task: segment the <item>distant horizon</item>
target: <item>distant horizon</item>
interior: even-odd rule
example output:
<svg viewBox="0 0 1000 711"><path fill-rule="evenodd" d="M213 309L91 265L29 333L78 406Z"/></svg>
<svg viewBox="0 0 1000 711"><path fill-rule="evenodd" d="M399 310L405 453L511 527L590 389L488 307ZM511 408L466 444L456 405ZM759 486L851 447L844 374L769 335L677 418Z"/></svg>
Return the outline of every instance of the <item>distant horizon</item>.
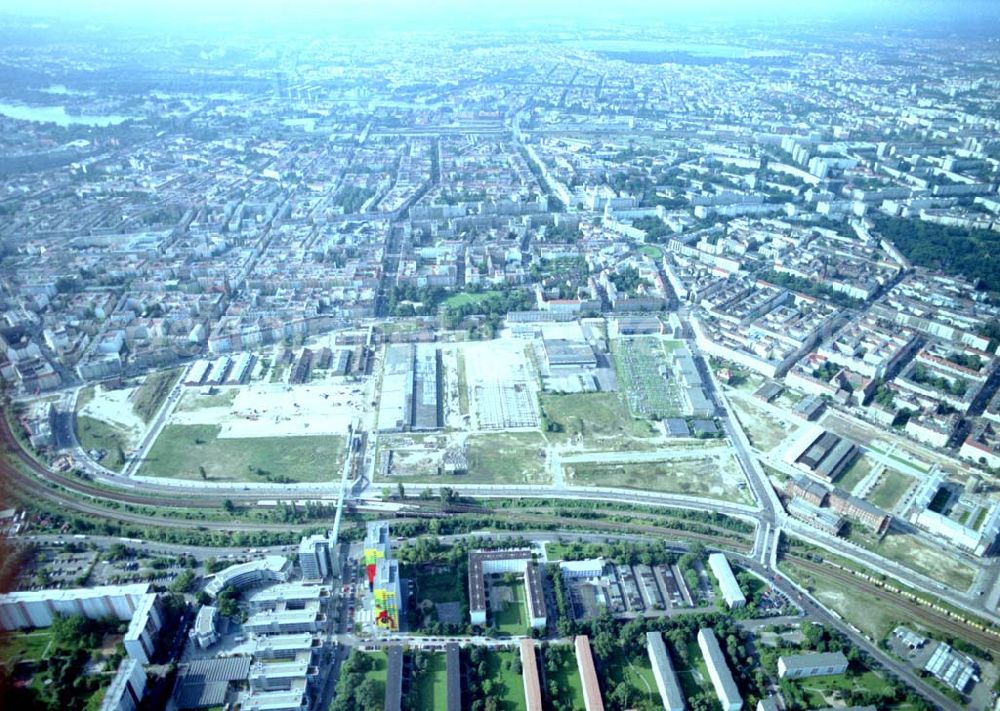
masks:
<svg viewBox="0 0 1000 711"><path fill-rule="evenodd" d="M298 27L307 31L325 30L330 25L400 29L399 25L424 30L431 26L493 31L555 21L562 27L577 22L588 29L603 26L664 21L742 23L753 25L772 22L793 23L815 22L854 25L871 22L879 26L915 26L933 22L938 28L1000 24L1000 4L989 0L846 0L818 7L811 3L792 0L701 0L697 3L675 0L621 0L611 5L581 7L569 0L514 1L475 5L457 0L376 0L364 4L339 0L299 0L282 7L266 0L175 0L166 6L143 7L127 0L100 0L79 3L68 0L38 0L29 4L0 8L0 27L4 17L30 20L138 26L148 25L173 32L185 28L198 35L218 23L242 31L249 29L286 31ZM506 27L496 27L496 22L513 23Z"/></svg>

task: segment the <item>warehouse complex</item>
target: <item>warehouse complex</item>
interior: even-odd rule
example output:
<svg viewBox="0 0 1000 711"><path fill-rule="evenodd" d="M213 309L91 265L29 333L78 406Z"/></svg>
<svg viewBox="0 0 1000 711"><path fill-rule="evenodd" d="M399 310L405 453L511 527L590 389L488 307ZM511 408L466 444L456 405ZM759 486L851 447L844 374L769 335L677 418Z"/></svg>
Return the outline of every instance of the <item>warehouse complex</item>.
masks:
<svg viewBox="0 0 1000 711"><path fill-rule="evenodd" d="M788 449L784 457L785 462L819 478L827 482L833 482L851 466L860 453L860 448L854 443L835 434L823 430L817 426L812 426Z"/></svg>
<svg viewBox="0 0 1000 711"><path fill-rule="evenodd" d="M435 346L427 344L394 344L386 348L383 370L382 388L378 414L378 431L386 432L432 430L441 426L441 406L438 395L440 386L440 354Z"/></svg>

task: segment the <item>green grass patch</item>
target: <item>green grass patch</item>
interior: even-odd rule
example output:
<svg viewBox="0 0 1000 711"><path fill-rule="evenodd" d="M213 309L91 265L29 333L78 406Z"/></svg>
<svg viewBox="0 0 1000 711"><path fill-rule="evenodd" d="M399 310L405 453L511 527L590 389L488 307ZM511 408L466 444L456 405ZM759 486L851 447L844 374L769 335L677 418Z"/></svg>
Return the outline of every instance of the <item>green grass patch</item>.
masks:
<svg viewBox="0 0 1000 711"><path fill-rule="evenodd" d="M609 661L605 667L606 674L602 680L602 689L605 694L623 685L627 685L633 690L632 701L628 707L642 711L658 711L663 708L662 702L648 657L644 655L640 658L629 659L622 653L618 652Z"/></svg>
<svg viewBox="0 0 1000 711"><path fill-rule="evenodd" d="M92 695L87 700L87 702L84 707L84 711L99 711L102 706L107 690L105 686L94 691Z"/></svg>
<svg viewBox="0 0 1000 711"><path fill-rule="evenodd" d="M416 601L430 600L434 603L462 602L464 598L463 591L466 583L464 579L456 578L455 572L431 572L418 568L408 567L406 572L401 575L416 582Z"/></svg>
<svg viewBox="0 0 1000 711"><path fill-rule="evenodd" d="M386 652L379 651L369 653L373 663L372 668L365 673L365 680L370 679L374 681L380 696L384 696L386 688L387 676L388 658Z"/></svg>
<svg viewBox="0 0 1000 711"><path fill-rule="evenodd" d="M423 711L447 711L447 660L446 655L439 653L425 655L428 660L427 670L418 675L415 681L416 688L417 708Z"/></svg>
<svg viewBox="0 0 1000 711"><path fill-rule="evenodd" d="M493 624L501 635L520 636L528 634L529 624L524 585L523 581L518 580L510 584L498 582L493 585L509 587L512 595L512 599L503 604L501 608L493 610Z"/></svg>
<svg viewBox="0 0 1000 711"><path fill-rule="evenodd" d="M566 544L550 542L545 542L544 545L547 560L550 562L557 562L565 560L565 556L572 546Z"/></svg>
<svg viewBox="0 0 1000 711"><path fill-rule="evenodd" d="M204 409L223 407L229 408L233 406L238 393L237 388L233 388L214 393L211 395L204 395L189 389L184 395L175 410L179 412L186 411L196 411Z"/></svg>
<svg viewBox="0 0 1000 711"><path fill-rule="evenodd" d="M588 447L603 448L601 440L627 438L650 438L658 435L650 422L632 417L619 393L606 393L602 392L560 395L543 394L539 397L542 409L549 421L562 428L562 432L549 432L548 437L555 441L568 439L579 436L587 439Z"/></svg>
<svg viewBox="0 0 1000 711"><path fill-rule="evenodd" d="M909 476L887 468L882 475L879 482L874 488L867 498L872 504L886 510L891 510L912 484L914 480Z"/></svg>
<svg viewBox="0 0 1000 711"><path fill-rule="evenodd" d="M542 664L546 667L546 685L543 689L543 695L551 701L547 688L549 683L555 682L560 691L561 700L569 703L578 711L585 711L586 708L582 682L576 662L575 651L572 647L565 646L560 648L566 651L554 658L552 654L558 647L549 647ZM553 658L557 660L555 671L548 671L548 658Z"/></svg>
<svg viewBox="0 0 1000 711"><path fill-rule="evenodd" d="M853 624L871 639L878 640L885 638L895 627L909 620L911 613L875 595L853 588L846 589L840 582L824 575L807 571L790 561L783 561L779 566L782 572L810 591L819 601L842 616L845 620Z"/></svg>
<svg viewBox="0 0 1000 711"><path fill-rule="evenodd" d="M638 248L638 252L655 260L660 260L664 256L662 251L658 246L646 244Z"/></svg>
<svg viewBox="0 0 1000 711"><path fill-rule="evenodd" d="M837 482L837 486L849 493L872 471L873 463L867 456L862 454L855 461L849 469L841 476Z"/></svg>
<svg viewBox="0 0 1000 711"><path fill-rule="evenodd" d="M707 667L695 637L687 641L684 651L676 650L677 653L672 654L672 659L676 662L675 669L685 698L690 699L702 694L715 694L713 689ZM668 640L668 647L672 646Z"/></svg>
<svg viewBox="0 0 1000 711"><path fill-rule="evenodd" d="M863 692L867 691L880 694L891 690L891 685L875 672L868 671L856 676L836 675L792 681L803 693L809 708L816 709L829 708L834 702L844 699L850 691Z"/></svg>
<svg viewBox="0 0 1000 711"><path fill-rule="evenodd" d="M882 556L886 557L957 590L966 591L975 580L976 570L958 559L946 549L928 544L912 534L891 531L877 543L857 533L852 533L850 539Z"/></svg>
<svg viewBox="0 0 1000 711"><path fill-rule="evenodd" d="M517 651L488 651L486 657L487 677L492 683L492 697L497 700L500 711L527 711L526 702L524 696L522 675L514 671L514 662L520 658Z"/></svg>
<svg viewBox="0 0 1000 711"><path fill-rule="evenodd" d="M101 459L101 464L112 471L121 471L125 463L126 452L130 446L127 434L120 429L109 423L86 415L81 415L76 417L76 436L81 446L86 450L99 450L105 452L105 456Z"/></svg>
<svg viewBox="0 0 1000 711"><path fill-rule="evenodd" d="M276 438L218 438L220 427L213 425L169 425L163 429L142 465L139 473L146 476L213 481L270 482L279 483L332 481L339 478L345 452L345 438L340 436L304 436Z"/></svg>
<svg viewBox="0 0 1000 711"><path fill-rule="evenodd" d="M724 448L713 448L715 456L694 457L669 461L620 464L583 463L566 464L566 480L570 485L611 487L684 494L752 504L753 498L731 452Z"/></svg>
<svg viewBox="0 0 1000 711"><path fill-rule="evenodd" d="M76 402L76 411L79 412L88 404L93 400L96 394L96 386L92 385L87 385L79 391Z"/></svg>
<svg viewBox="0 0 1000 711"><path fill-rule="evenodd" d="M982 506L979 510L974 520L970 525L970 527L977 531L982 525L985 518L989 512L989 506Z"/></svg>
<svg viewBox="0 0 1000 711"><path fill-rule="evenodd" d="M458 386L459 411L463 417L470 414L470 407L466 368L465 356L464 352L460 350L457 354Z"/></svg>
<svg viewBox="0 0 1000 711"><path fill-rule="evenodd" d="M133 395L133 410L144 422L149 423L153 418L180 377L182 369L176 368L171 370L153 373L147 376L143 383Z"/></svg>
<svg viewBox="0 0 1000 711"><path fill-rule="evenodd" d="M47 630L38 630L31 632L25 632L21 631L0 633L0 661L6 663L14 660L35 661L42 659L44 653L48 650L53 634Z"/></svg>
<svg viewBox="0 0 1000 711"><path fill-rule="evenodd" d="M502 292L493 290L476 293L463 292L454 294L442 302L442 305L447 308L459 308L470 305L476 305L490 298L494 297L501 296Z"/></svg>
<svg viewBox="0 0 1000 711"><path fill-rule="evenodd" d="M545 467L544 451L545 441L541 434L533 432L518 432L512 433L471 434L467 440L468 473L455 478L456 483L485 484L551 484L551 479Z"/></svg>

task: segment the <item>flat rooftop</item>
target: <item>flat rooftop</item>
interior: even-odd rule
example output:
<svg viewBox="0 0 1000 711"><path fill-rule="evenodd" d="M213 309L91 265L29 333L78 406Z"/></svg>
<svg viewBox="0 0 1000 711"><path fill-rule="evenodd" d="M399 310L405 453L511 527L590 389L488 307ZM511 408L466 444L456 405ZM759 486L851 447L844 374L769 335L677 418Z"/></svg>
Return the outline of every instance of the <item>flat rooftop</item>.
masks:
<svg viewBox="0 0 1000 711"><path fill-rule="evenodd" d="M462 706L461 689L461 665L460 648L457 643L451 642L446 645L447 673L447 711L460 711Z"/></svg>
<svg viewBox="0 0 1000 711"><path fill-rule="evenodd" d="M385 702L384 707L385 711L400 711L401 707L402 697L403 653L402 647L395 645L388 648L387 653L388 660L387 667Z"/></svg>

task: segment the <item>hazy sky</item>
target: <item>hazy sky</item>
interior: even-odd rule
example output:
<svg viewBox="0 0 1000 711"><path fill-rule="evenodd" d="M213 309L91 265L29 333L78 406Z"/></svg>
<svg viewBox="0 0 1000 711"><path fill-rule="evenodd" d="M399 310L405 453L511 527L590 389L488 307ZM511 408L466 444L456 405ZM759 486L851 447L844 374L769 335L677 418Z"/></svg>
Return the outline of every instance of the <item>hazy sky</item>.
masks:
<svg viewBox="0 0 1000 711"><path fill-rule="evenodd" d="M937 17L950 20L997 19L999 0L340 0L109 0L0 0L0 12L102 21L113 19L130 22L171 20L171 24L198 25L223 20L244 24L363 20L369 22L401 22L453 24L475 26L509 20L577 19L591 26L606 21L673 19L695 20L712 18L739 19L817 20L867 19L905 23Z"/></svg>

